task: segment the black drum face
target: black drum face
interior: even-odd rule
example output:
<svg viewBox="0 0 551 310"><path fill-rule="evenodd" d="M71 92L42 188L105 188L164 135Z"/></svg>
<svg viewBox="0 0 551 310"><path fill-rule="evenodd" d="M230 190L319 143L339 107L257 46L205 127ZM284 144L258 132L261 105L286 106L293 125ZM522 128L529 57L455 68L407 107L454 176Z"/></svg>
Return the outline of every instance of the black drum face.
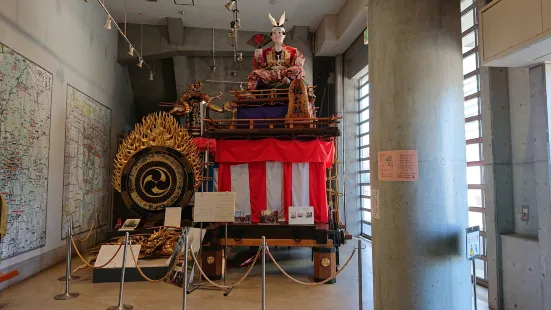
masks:
<svg viewBox="0 0 551 310"><path fill-rule="evenodd" d="M182 156L182 154L170 148L162 147L150 147L135 154L128 162L123 172L121 186L123 198L127 206L136 214L143 217L154 217L163 213L167 207L184 207L188 203L192 196L194 191L194 179L192 167L188 159Z"/></svg>

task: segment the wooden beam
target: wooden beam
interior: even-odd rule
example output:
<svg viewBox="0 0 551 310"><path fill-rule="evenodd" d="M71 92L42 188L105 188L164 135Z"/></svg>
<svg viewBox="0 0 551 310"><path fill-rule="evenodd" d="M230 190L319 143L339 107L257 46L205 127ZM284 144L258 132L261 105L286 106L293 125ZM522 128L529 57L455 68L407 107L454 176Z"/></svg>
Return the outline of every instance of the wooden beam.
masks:
<svg viewBox="0 0 551 310"><path fill-rule="evenodd" d="M272 247L277 246L305 247L325 247L329 248L334 246L332 240L328 240L328 244L317 244L315 240L305 240L297 241L290 239L267 239L266 241L267 245ZM242 239L238 241L232 238L233 239L227 238L227 246L260 246L261 242L261 239ZM221 238L218 242L219 245L225 245L225 239Z"/></svg>

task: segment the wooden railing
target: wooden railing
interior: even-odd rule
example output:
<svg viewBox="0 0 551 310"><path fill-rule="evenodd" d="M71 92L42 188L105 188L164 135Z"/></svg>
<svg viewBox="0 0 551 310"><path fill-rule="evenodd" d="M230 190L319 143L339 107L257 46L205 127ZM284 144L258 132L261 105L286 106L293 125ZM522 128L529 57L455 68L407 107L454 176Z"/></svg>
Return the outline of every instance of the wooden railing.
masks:
<svg viewBox="0 0 551 310"><path fill-rule="evenodd" d="M279 101L288 102L289 98L288 96L289 88L283 88L279 89L275 88L276 89L252 90L245 90L241 91L235 90L229 91L234 95L236 103L254 103L275 102ZM315 88L315 86L308 86L308 92L311 93Z"/></svg>
<svg viewBox="0 0 551 310"><path fill-rule="evenodd" d="M265 119L205 119L205 126L207 130L226 129L236 130L275 129L279 128L294 129L315 128L319 129L328 128L336 128L343 117L339 116L340 117L320 118L299 118L289 119L285 118Z"/></svg>

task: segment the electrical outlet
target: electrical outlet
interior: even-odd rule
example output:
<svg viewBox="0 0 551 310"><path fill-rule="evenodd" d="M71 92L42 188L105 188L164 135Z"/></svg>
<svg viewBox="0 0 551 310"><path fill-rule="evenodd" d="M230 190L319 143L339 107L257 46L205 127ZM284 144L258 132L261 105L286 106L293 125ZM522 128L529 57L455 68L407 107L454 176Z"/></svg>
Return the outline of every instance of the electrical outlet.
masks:
<svg viewBox="0 0 551 310"><path fill-rule="evenodd" d="M529 206L523 205L521 209L521 220L525 222L528 222L529 220Z"/></svg>

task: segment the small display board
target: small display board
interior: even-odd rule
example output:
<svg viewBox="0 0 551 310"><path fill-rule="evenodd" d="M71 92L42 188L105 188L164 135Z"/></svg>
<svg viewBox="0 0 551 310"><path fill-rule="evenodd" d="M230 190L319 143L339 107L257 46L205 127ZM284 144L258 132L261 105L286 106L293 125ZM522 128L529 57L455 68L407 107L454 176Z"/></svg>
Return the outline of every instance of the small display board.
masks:
<svg viewBox="0 0 551 310"><path fill-rule="evenodd" d="M480 230L479 226L473 226L475 227L470 227L466 229L466 255L468 260L473 260L481 255L480 250Z"/></svg>
<svg viewBox="0 0 551 310"><path fill-rule="evenodd" d="M180 227L181 225L181 219L182 209L179 207L171 207L165 209L165 215L164 226L173 227Z"/></svg>
<svg viewBox="0 0 551 310"><path fill-rule="evenodd" d="M195 203L193 213L194 222L234 222L235 216L235 192L200 192L195 194Z"/></svg>
<svg viewBox="0 0 551 310"><path fill-rule="evenodd" d="M312 207L289 207L289 224L292 225L313 225L314 223L314 208Z"/></svg>
<svg viewBox="0 0 551 310"><path fill-rule="evenodd" d="M141 219L127 219L119 230L120 231L134 231L140 223Z"/></svg>
<svg viewBox="0 0 551 310"><path fill-rule="evenodd" d="M101 247L94 265L95 267L102 266L108 262L112 258L113 258L104 268L121 268L122 266L124 250L124 245L122 245L121 249L117 252L119 245L102 245ZM126 268L130 268L135 267L134 259L130 251L132 251L137 262L139 256L141 245L128 245L126 259Z"/></svg>

